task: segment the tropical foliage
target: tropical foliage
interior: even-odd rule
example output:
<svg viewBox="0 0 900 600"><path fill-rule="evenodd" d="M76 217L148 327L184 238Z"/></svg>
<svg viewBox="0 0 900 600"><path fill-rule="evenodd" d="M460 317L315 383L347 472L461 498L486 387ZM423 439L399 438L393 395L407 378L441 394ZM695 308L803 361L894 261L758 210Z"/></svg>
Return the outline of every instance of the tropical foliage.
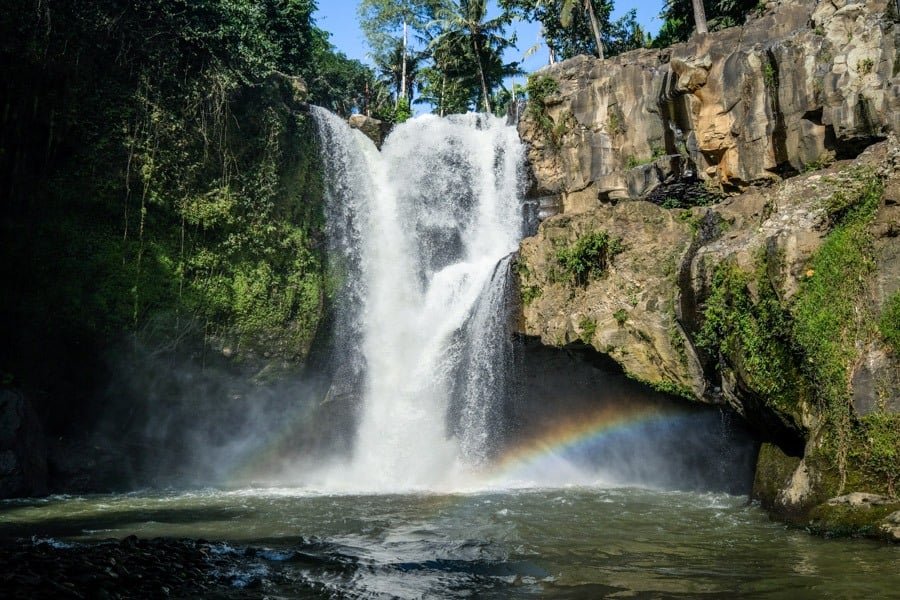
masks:
<svg viewBox="0 0 900 600"><path fill-rule="evenodd" d="M758 0L707 0L703 2L699 0L666 0L661 16L663 23L659 33L652 43L657 47L664 47L687 40L695 29L697 21L696 15L699 9L704 9L706 24L709 31L715 31L743 23L747 14L757 8L759 4ZM695 7L696 2L699 6Z"/></svg>
<svg viewBox="0 0 900 600"><path fill-rule="evenodd" d="M0 59L5 66L0 91L5 116L0 126L0 192L2 249L0 275L11 292L0 297L0 334L6 342L0 358L17 380L26 381L30 340L57 340L58 346L106 347L115 340L151 338L161 349L224 338L243 351L256 347L286 359L301 359L310 347L327 295L321 251L321 184L312 122L298 113L304 99L348 114L367 105L366 87L376 84L370 69L336 52L312 20L313 0L83 0L75 2L8 0L0 14ZM101 358L80 350L66 359L71 369L96 373L84 362Z"/></svg>
<svg viewBox="0 0 900 600"><path fill-rule="evenodd" d="M495 90L502 88L503 77L516 72L516 65L503 63L502 54L515 40L505 35L512 16L505 12L493 18L488 18L488 3L484 0L405 0L401 2L382 0L362 0L359 9L361 21L383 84L393 91L396 106L404 96L410 102L430 104L437 114L466 112L470 110L491 110ZM419 93L414 100L414 91Z"/></svg>
<svg viewBox="0 0 900 600"><path fill-rule="evenodd" d="M487 19L487 0L450 0L441 5L436 12L437 19L432 23L439 33L430 43L436 57L435 64L440 71L456 70L456 78L461 84L467 79L476 83L479 94L479 104L486 112L491 113L491 90L497 87L505 75L515 72L515 66L502 64L502 53L514 41L504 36L505 27L511 22L507 13L492 19Z"/></svg>
<svg viewBox="0 0 900 600"><path fill-rule="evenodd" d="M612 0L592 0L588 1L574 0L500 0L499 4L510 13L520 18L541 23L544 38L553 60L570 58L579 54L590 54L602 57L611 56L647 45L646 35L637 22L634 9L612 23L610 17L614 7ZM594 16L601 43L599 49L591 17Z"/></svg>

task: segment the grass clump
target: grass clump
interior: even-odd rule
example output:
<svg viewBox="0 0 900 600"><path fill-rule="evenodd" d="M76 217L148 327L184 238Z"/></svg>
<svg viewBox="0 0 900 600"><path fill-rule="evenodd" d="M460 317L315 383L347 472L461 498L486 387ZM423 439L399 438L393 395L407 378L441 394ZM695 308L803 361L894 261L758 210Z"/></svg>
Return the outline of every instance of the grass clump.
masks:
<svg viewBox="0 0 900 600"><path fill-rule="evenodd" d="M883 339L893 350L895 354L900 354L900 292L896 292L886 303L878 324L881 335Z"/></svg>
<svg viewBox="0 0 900 600"><path fill-rule="evenodd" d="M555 267L551 271L551 279L558 282L585 286L590 279L602 276L608 269L614 257L624 250L621 239L611 237L607 232L599 231L593 231L580 237L572 244L557 249L553 256Z"/></svg>
<svg viewBox="0 0 900 600"><path fill-rule="evenodd" d="M579 322L579 328L581 331L580 339L586 344L590 345L597 328L597 324L595 320L587 316L583 316Z"/></svg>
<svg viewBox="0 0 900 600"><path fill-rule="evenodd" d="M513 270L517 277L519 284L519 291L522 302L526 307L542 295L542 288L538 285L527 283L531 277L531 272L521 255L514 263Z"/></svg>
<svg viewBox="0 0 900 600"><path fill-rule="evenodd" d="M859 457L865 470L877 476L885 483L887 493L892 497L897 498L896 485L900 477L900 414L891 414L879 411L862 418L860 422L860 431L863 443L858 445L862 448Z"/></svg>
<svg viewBox="0 0 900 600"><path fill-rule="evenodd" d="M539 286L533 285L523 285L520 289L523 304L527 306L529 305L542 295L542 290Z"/></svg>

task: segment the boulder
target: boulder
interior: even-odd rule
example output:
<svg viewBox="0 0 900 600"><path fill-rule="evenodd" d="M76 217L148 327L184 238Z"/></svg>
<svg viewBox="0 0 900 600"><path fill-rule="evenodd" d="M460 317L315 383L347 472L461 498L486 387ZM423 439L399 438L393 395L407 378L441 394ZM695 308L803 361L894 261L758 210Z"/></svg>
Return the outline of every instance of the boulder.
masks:
<svg viewBox="0 0 900 600"><path fill-rule="evenodd" d="M359 130L372 140L379 149L391 128L391 125L380 120L361 114L354 114L349 117L349 126Z"/></svg>
<svg viewBox="0 0 900 600"><path fill-rule="evenodd" d="M900 509L887 516L880 524L880 533L887 539L894 542L900 542Z"/></svg>

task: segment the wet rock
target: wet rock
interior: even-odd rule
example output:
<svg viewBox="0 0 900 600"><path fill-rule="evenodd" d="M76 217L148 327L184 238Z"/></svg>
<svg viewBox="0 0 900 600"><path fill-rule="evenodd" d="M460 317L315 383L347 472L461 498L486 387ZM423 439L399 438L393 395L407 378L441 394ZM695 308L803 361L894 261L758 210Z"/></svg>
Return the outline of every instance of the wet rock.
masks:
<svg viewBox="0 0 900 600"><path fill-rule="evenodd" d="M868 507L895 504L897 501L886 496L863 492L855 492L848 494L832 498L826 502L829 506L848 505L854 507Z"/></svg>
<svg viewBox="0 0 900 600"><path fill-rule="evenodd" d="M379 149L390 130L391 125L380 120L360 114L352 114L348 120L350 127L354 128L359 130L372 140Z"/></svg>
<svg viewBox="0 0 900 600"><path fill-rule="evenodd" d="M896 511L887 516L880 524L880 532L889 540L895 542L900 542L900 511Z"/></svg>

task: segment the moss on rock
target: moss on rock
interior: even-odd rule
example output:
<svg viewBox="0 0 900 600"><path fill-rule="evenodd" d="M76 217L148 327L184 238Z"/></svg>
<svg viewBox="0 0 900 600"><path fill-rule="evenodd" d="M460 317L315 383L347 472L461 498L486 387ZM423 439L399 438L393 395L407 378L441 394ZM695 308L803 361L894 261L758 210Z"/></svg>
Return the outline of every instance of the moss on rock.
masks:
<svg viewBox="0 0 900 600"><path fill-rule="evenodd" d="M760 502L764 508L771 509L775 507L777 496L796 469L800 463L801 458L788 456L779 448L775 445L770 443L763 443L760 448L757 460L757 466L752 489L752 497Z"/></svg>

